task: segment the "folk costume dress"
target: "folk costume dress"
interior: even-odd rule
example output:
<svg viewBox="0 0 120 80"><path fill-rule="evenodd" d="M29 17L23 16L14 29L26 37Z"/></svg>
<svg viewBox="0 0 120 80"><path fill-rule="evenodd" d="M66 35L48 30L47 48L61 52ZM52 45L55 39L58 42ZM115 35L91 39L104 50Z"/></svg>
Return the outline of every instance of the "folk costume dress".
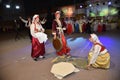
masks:
<svg viewBox="0 0 120 80"><path fill-rule="evenodd" d="M94 43L88 55L88 63L92 64L93 67L97 68L101 68L108 69L110 66L110 53L109 55L108 51L98 39L96 35L92 34L91 33L91 37L95 39L93 40L97 40L96 41L95 45Z"/></svg>
<svg viewBox="0 0 120 80"><path fill-rule="evenodd" d="M44 56L45 52L45 47L44 42L48 41L46 40L48 39L46 34L42 32L44 32L44 29L40 23L37 23L37 24L33 22L30 27L30 29L32 37L32 50L31 54L32 58L38 58L40 56ZM36 15L35 16L36 18Z"/></svg>
<svg viewBox="0 0 120 80"><path fill-rule="evenodd" d="M52 24L52 34L56 34L56 35L60 40L61 38L62 45L63 45L61 50L57 51L56 50L56 54L60 56L65 55L66 55L70 52L70 48L67 46L67 42L64 35L63 28L65 31L65 26L66 26L65 22L61 21L59 22L55 19Z"/></svg>

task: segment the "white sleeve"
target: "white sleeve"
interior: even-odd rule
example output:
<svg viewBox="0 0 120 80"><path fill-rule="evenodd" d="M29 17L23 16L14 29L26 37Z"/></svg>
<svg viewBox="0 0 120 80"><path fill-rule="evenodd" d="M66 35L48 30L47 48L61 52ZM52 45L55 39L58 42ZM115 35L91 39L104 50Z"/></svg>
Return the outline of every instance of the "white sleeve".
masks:
<svg viewBox="0 0 120 80"><path fill-rule="evenodd" d="M29 22L28 21L22 18L21 17L21 21L25 23Z"/></svg>
<svg viewBox="0 0 120 80"><path fill-rule="evenodd" d="M34 36L35 36L34 28L34 24L31 24L30 29L31 35Z"/></svg>
<svg viewBox="0 0 120 80"><path fill-rule="evenodd" d="M91 47L90 52L93 52L93 45L92 48Z"/></svg>
<svg viewBox="0 0 120 80"><path fill-rule="evenodd" d="M96 63L95 62L100 52L101 48L101 46L97 45L95 45L94 48L92 57L90 61L90 64Z"/></svg>
<svg viewBox="0 0 120 80"><path fill-rule="evenodd" d="M45 30L42 26L42 30L44 33Z"/></svg>

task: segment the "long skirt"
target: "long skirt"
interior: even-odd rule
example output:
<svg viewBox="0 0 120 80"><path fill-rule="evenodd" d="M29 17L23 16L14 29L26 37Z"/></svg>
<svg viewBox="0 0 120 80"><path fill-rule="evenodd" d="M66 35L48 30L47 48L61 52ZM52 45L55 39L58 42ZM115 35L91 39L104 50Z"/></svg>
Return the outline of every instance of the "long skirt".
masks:
<svg viewBox="0 0 120 80"><path fill-rule="evenodd" d="M73 29L72 24L67 24L67 34L72 34L73 33Z"/></svg>
<svg viewBox="0 0 120 80"><path fill-rule="evenodd" d="M79 32L82 33L82 24L79 24Z"/></svg>
<svg viewBox="0 0 120 80"><path fill-rule="evenodd" d="M98 32L101 33L102 31L102 25L98 25Z"/></svg>
<svg viewBox="0 0 120 80"><path fill-rule="evenodd" d="M45 48L44 43L40 43L37 38L32 37L32 48L31 57L34 58L38 58L40 56L44 56L45 52Z"/></svg>
<svg viewBox="0 0 120 80"><path fill-rule="evenodd" d="M75 29L76 34L78 31L79 33L79 24L76 24L74 29Z"/></svg>
<svg viewBox="0 0 120 80"><path fill-rule="evenodd" d="M61 34L62 45L63 45L61 50L57 52L57 55L61 56L64 55L68 55L69 51L70 53L70 49L67 45L67 42L65 38L64 34Z"/></svg>
<svg viewBox="0 0 120 80"><path fill-rule="evenodd" d="M87 24L83 23L82 28L82 32L84 33L86 29L86 25Z"/></svg>
<svg viewBox="0 0 120 80"><path fill-rule="evenodd" d="M96 68L101 68L108 69L110 66L110 57L109 53L104 53L106 54L99 55L96 60L94 64L91 65ZM88 63L89 63L93 55L93 53L91 51L88 56Z"/></svg>

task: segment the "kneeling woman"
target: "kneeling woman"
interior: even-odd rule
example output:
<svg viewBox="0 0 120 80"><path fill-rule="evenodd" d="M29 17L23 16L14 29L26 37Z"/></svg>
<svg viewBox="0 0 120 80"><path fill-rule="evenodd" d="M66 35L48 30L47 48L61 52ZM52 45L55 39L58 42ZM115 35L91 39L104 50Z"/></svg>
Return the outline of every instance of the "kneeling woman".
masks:
<svg viewBox="0 0 120 80"><path fill-rule="evenodd" d="M88 63L87 68L90 69L90 66L97 68L101 68L108 69L110 66L110 55L107 50L99 40L96 34L90 34L90 38L89 39L93 44L93 45L88 55Z"/></svg>
<svg viewBox="0 0 120 80"><path fill-rule="evenodd" d="M43 32L45 31L41 24L39 19L39 15L34 15L33 18L32 23L30 27L30 29L32 37L32 50L31 55L32 57L35 61L39 59L37 58L44 58L45 51L45 47L44 42L46 42L48 38L47 39L47 35Z"/></svg>

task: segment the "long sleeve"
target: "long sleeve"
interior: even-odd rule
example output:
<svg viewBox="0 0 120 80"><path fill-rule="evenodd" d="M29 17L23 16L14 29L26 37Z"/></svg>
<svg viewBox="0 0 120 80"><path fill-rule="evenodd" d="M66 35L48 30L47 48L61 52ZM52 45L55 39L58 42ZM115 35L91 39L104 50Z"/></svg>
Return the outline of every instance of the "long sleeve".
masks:
<svg viewBox="0 0 120 80"><path fill-rule="evenodd" d="M97 45L95 45L94 48L93 52L92 50L93 55L90 61L90 64L96 63L95 62L97 58L100 53L101 46Z"/></svg>
<svg viewBox="0 0 120 80"><path fill-rule="evenodd" d="M28 21L22 18L20 18L22 22L27 23L28 23Z"/></svg>
<svg viewBox="0 0 120 80"><path fill-rule="evenodd" d="M92 49L91 47L90 52L93 52L93 48L94 48L92 45Z"/></svg>
<svg viewBox="0 0 120 80"><path fill-rule="evenodd" d="M31 34L33 37L37 37L35 35L35 29L34 31L35 27L34 24L31 24L30 29Z"/></svg>
<svg viewBox="0 0 120 80"><path fill-rule="evenodd" d="M65 21L63 21L63 27L67 28L66 27L67 25Z"/></svg>
<svg viewBox="0 0 120 80"><path fill-rule="evenodd" d="M55 21L53 21L52 26L52 34L56 34L56 25Z"/></svg>
<svg viewBox="0 0 120 80"><path fill-rule="evenodd" d="M67 25L65 21L63 19L62 24L63 31L67 29Z"/></svg>
<svg viewBox="0 0 120 80"><path fill-rule="evenodd" d="M22 18L20 18L22 22L24 22L26 27L30 27L31 23L31 22L26 20Z"/></svg>
<svg viewBox="0 0 120 80"><path fill-rule="evenodd" d="M40 21L41 24L45 24L46 21Z"/></svg>

